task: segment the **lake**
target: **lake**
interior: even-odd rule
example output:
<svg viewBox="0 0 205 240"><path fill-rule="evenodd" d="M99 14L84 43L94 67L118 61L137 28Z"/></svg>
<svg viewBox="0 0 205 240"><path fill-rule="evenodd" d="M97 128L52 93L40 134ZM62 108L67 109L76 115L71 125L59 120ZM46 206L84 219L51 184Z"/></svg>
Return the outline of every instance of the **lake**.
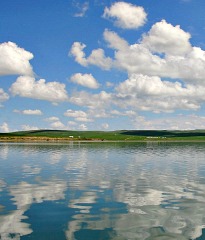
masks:
<svg viewBox="0 0 205 240"><path fill-rule="evenodd" d="M38 239L48 240L56 239L79 240L149 240L194 239L201 240L205 238L205 143L159 143L155 142L139 143L52 143L0 143L0 240L17 239Z"/></svg>

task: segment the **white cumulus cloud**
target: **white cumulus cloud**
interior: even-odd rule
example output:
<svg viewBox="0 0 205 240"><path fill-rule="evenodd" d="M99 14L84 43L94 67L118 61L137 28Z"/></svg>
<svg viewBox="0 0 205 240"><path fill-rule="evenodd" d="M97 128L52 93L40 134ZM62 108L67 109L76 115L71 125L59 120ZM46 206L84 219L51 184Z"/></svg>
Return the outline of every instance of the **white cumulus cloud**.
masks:
<svg viewBox="0 0 205 240"><path fill-rule="evenodd" d="M70 117L76 118L81 117L87 117L87 116L86 112L79 110L80 111L74 110L68 109L70 110L67 110L64 114L65 116Z"/></svg>
<svg viewBox="0 0 205 240"><path fill-rule="evenodd" d="M1 87L0 89L0 106L1 108L1 103L7 101L9 99L9 95L5 92L4 91Z"/></svg>
<svg viewBox="0 0 205 240"><path fill-rule="evenodd" d="M85 131L89 130L88 129L86 125L85 124L81 124L78 126L78 130Z"/></svg>
<svg viewBox="0 0 205 240"><path fill-rule="evenodd" d="M86 46L86 45L79 42L74 42L71 48L70 53L71 55L75 57L75 61L81 65L83 66L87 66L87 62L85 56L85 52L84 54L83 50Z"/></svg>
<svg viewBox="0 0 205 240"><path fill-rule="evenodd" d="M0 45L0 75L33 75L33 71L32 66L31 66L29 61L33 58L33 54L27 51L22 48L18 47L15 43L11 42L6 42L1 44Z"/></svg>
<svg viewBox="0 0 205 240"><path fill-rule="evenodd" d="M22 130L25 131L35 130L39 130L39 127L35 126L31 126L27 124L23 124L25 125L21 125Z"/></svg>
<svg viewBox="0 0 205 240"><path fill-rule="evenodd" d="M4 122L4 124L3 122L1 126L0 124L0 131L3 132L9 132L10 131L8 123Z"/></svg>
<svg viewBox="0 0 205 240"><path fill-rule="evenodd" d="M77 123L73 121L68 121L68 125L73 126L75 126Z"/></svg>
<svg viewBox="0 0 205 240"><path fill-rule="evenodd" d="M140 74L130 74L127 80L118 84L112 93L110 93L103 91L96 94L88 93L84 91L73 93L69 101L80 106L89 107L89 112L68 110L65 115L76 118L79 122L80 119L85 121L91 117L88 116L93 116L92 118L105 118L119 115L132 117L138 110L142 111L163 112L172 112L178 109L197 111L205 100L205 86L201 85L188 84L184 84L179 81L172 81L163 79L158 76L151 76ZM123 114L111 111L114 106L126 110Z"/></svg>
<svg viewBox="0 0 205 240"><path fill-rule="evenodd" d="M86 59L86 56L83 50L86 46L85 44L78 42L74 42L71 48L70 53L75 59L76 62L83 66L94 65L99 67L105 70L109 70L111 68L112 64L112 60L110 57L106 57L103 49L99 48L100 49L94 49L88 57Z"/></svg>
<svg viewBox="0 0 205 240"><path fill-rule="evenodd" d="M204 129L205 127L205 117L196 115L195 114L189 115L185 115L179 114L181 115L173 116L169 116L152 119L148 119L142 116L138 116L132 119L133 127L137 129L145 129L160 130L164 129L175 130L185 130Z"/></svg>
<svg viewBox="0 0 205 240"><path fill-rule="evenodd" d="M58 117L54 116L48 118L46 118L43 120L50 123L50 127L53 129L67 129L67 127L62 123Z"/></svg>
<svg viewBox="0 0 205 240"><path fill-rule="evenodd" d="M57 121L53 121L50 126L54 129L65 129L66 128L64 124L60 121L59 120Z"/></svg>
<svg viewBox="0 0 205 240"><path fill-rule="evenodd" d="M110 19L114 19L114 24L119 27L125 29L136 29L144 25L147 19L147 15L143 7L137 6L130 3L124 2L115 2L110 8L106 7L104 11L103 17L106 18Z"/></svg>
<svg viewBox="0 0 205 240"><path fill-rule="evenodd" d="M116 33L107 29L106 28L103 34L105 40L109 43L109 47L117 50L128 49L129 46L127 41L122 38Z"/></svg>
<svg viewBox="0 0 205 240"><path fill-rule="evenodd" d="M64 114L64 116L71 117L75 119L75 121L84 122L92 122L93 120L89 118L87 113L83 111L79 110L72 110L71 109L67 110Z"/></svg>
<svg viewBox="0 0 205 240"><path fill-rule="evenodd" d="M147 46L150 50L154 52L163 53L171 55L178 55L182 56L190 52L191 48L191 43L190 45L189 38L190 40L191 36L189 33L182 30L179 25L175 26L172 25L168 23L164 20L160 21L162 22L158 22L152 26L151 30L145 35L143 37L142 43Z"/></svg>
<svg viewBox="0 0 205 240"><path fill-rule="evenodd" d="M101 109L101 108L110 104L112 99L112 95L111 94L104 91L102 91L99 93L95 94L91 94L87 92L83 91L79 91L81 92L74 92L70 98L70 102L79 106L85 106L89 108L90 109Z"/></svg>
<svg viewBox="0 0 205 240"><path fill-rule="evenodd" d="M104 123L101 125L102 129L107 130L109 128L109 124L108 123Z"/></svg>
<svg viewBox="0 0 205 240"><path fill-rule="evenodd" d="M149 77L149 76L138 74L132 74L127 80L119 84L116 88L116 95L113 97L116 98L116 103L120 106L131 106L137 109L151 111L173 111L177 109L185 109L196 110L200 108L200 104L205 101L204 90L205 92L205 87L200 86L188 85L184 86L179 82L175 81L175 82L166 81L156 76Z"/></svg>
<svg viewBox="0 0 205 240"><path fill-rule="evenodd" d="M52 117L46 118L45 121L52 122L59 121L59 118L54 116Z"/></svg>
<svg viewBox="0 0 205 240"><path fill-rule="evenodd" d="M19 77L18 77L15 83L13 83L10 89L11 93L15 96L16 95L23 97L31 98L35 99L46 100L55 103L66 101L68 98L67 93L65 88L65 84L64 84L57 82L48 82L46 83L45 79L41 79L37 81L33 77L25 76L21 76Z"/></svg>
<svg viewBox="0 0 205 240"><path fill-rule="evenodd" d="M178 40L178 43L174 43L173 39L177 40L176 36L165 42L165 38L162 44L156 41L161 38L160 36L161 32L156 32L155 35L159 37L155 40L149 40L152 38L148 35L144 37L144 42L134 44L130 45L123 39L119 37L116 33L106 30L104 33L104 37L107 42L109 46L115 50L114 54L113 65L114 66L130 74L134 73L143 75L164 77L172 79L180 79L186 83L200 84L204 85L205 83L204 79L205 71L205 51L198 47L192 47L189 42L189 34L183 31L179 27L175 27L170 24L163 22L162 24L168 25L172 30L177 32L181 33L181 41ZM159 52L163 52L166 54L161 56L152 52L151 50L152 48ZM149 35L153 37L153 34Z"/></svg>
<svg viewBox="0 0 205 240"><path fill-rule="evenodd" d="M22 114L27 115L42 115L43 114L42 111L37 109L33 110L29 109L25 110L20 111L22 110L16 110L16 108L13 112Z"/></svg>
<svg viewBox="0 0 205 240"><path fill-rule="evenodd" d="M70 79L73 82L82 86L87 87L92 89L96 89L100 86L96 79L91 75L93 74L87 74L75 73L77 74L72 75Z"/></svg>

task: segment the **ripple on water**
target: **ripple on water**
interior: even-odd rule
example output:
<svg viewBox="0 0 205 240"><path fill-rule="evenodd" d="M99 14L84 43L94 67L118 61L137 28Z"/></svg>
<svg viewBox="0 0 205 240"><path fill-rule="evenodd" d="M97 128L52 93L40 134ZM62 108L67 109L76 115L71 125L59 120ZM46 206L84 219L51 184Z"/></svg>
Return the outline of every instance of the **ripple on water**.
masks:
<svg viewBox="0 0 205 240"><path fill-rule="evenodd" d="M205 144L187 143L137 143L87 144L9 144L0 146L0 206L4 205L5 212L10 213L6 215L0 209L0 236L9 239L9 233L37 239L35 234L41 231L49 222L51 231L64 232L65 238L81 240L86 231L88 239L100 239L100 233L108 239L137 239L141 240L154 239L196 239L200 237L204 237L202 231L205 225L204 213L205 209ZM46 219L38 226L38 216L43 215ZM46 233L42 233L41 239L48 239ZM1 199L8 199L7 204L3 204ZM55 216L63 216L51 219L48 214ZM42 213L38 215L36 209L40 209ZM45 211L49 205L49 213ZM9 226L13 226L12 233Z"/></svg>

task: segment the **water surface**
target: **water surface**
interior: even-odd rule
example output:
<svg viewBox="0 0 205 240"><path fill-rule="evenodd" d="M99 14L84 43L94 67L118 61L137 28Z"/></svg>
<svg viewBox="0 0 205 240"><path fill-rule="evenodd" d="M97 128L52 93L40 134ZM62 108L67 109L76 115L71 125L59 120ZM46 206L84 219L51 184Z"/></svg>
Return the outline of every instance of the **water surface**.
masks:
<svg viewBox="0 0 205 240"><path fill-rule="evenodd" d="M135 239L144 240L195 239L200 240L205 238L204 228L205 224L205 143L151 143L80 143L58 144L28 144L24 143L0 144L0 239L46 239L87 240L131 240Z"/></svg>

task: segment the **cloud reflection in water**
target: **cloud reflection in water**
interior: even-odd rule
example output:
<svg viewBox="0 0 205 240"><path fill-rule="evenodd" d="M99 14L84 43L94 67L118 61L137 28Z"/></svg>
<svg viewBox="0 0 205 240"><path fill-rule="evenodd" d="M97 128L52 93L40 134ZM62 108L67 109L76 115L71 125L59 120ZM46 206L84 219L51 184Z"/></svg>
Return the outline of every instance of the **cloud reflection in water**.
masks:
<svg viewBox="0 0 205 240"><path fill-rule="evenodd" d="M11 233L16 234L16 238L32 233L32 219L26 219L26 213L34 203L42 204L44 202L62 200L65 204L64 211L68 214L61 226L68 226L63 230L66 238L70 240L75 239L82 240L81 233L85 232L91 239L92 233L107 234L107 239L117 240L136 239L142 240L165 239L195 239L202 236L202 230L205 226L205 219L204 215L205 207L205 144L143 144L109 144L55 145L53 149L50 145L40 146L26 146L27 152L23 159L19 162L24 179L13 184L8 184L10 180L5 178L0 180L0 190L7 188L12 200L17 209L0 216L0 232L2 239L9 239ZM28 161L29 153L32 153L32 161ZM17 151L9 145L8 149L13 152ZM22 150L15 154L21 154ZM69 209L74 210L69 213Z"/></svg>

